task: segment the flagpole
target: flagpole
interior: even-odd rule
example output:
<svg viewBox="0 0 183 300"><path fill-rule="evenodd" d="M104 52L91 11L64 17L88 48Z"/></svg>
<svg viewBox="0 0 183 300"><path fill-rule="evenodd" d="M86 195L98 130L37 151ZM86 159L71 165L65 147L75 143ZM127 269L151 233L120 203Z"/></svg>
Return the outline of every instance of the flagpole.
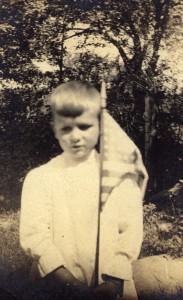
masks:
<svg viewBox="0 0 183 300"><path fill-rule="evenodd" d="M106 83L103 81L102 80L100 97L101 99L101 103L100 122L100 137L99 142L100 162L99 181L99 192L98 211L98 222L97 233L96 252L95 271L95 288L99 283L99 261L100 243L100 218L102 202L101 200L102 190L102 175L103 165L104 145L104 138L103 140L104 134L104 115L106 107L106 97L107 99L106 90Z"/></svg>

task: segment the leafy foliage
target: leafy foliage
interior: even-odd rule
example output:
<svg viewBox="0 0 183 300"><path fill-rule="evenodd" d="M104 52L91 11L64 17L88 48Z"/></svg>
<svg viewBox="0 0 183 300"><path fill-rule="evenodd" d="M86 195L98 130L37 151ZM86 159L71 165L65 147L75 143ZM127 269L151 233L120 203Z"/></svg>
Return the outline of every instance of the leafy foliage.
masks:
<svg viewBox="0 0 183 300"><path fill-rule="evenodd" d="M176 211L172 211L172 209L164 210L159 210L155 204L150 203L150 204L144 206L144 241L142 246L141 257L155 255L163 254L167 254L173 257L183 257L182 244L182 234L183 230L182 223L183 213L182 208L177 208Z"/></svg>
<svg viewBox="0 0 183 300"><path fill-rule="evenodd" d="M175 7L179 15L180 10L180 1L140 0L111 1L105 0L96 1L94 0L70 1L52 0L38 0L33 2L17 0L2 0L1 4L2 26L2 41L1 45L2 57L0 64L3 75L2 85L4 90L1 96L0 127L2 139L0 143L1 149L1 197L19 199L22 181L28 170L46 161L59 150L49 125L50 117L45 101L46 95L60 82L75 79L88 80L98 88L103 77L108 83L108 108L113 116L132 138L144 154L144 98L148 93L156 107L156 113L154 131L152 132L151 165L153 172L149 177L154 179L157 191L168 186L181 177L181 153L182 99L181 90L177 93L177 82L173 78L173 85L169 75L162 73L167 67L167 62L163 61L158 65L160 47L162 47L162 40L166 44L164 37L169 38L173 30L173 40L176 39L178 28L172 27L171 13ZM106 55L102 57L89 51L87 46L91 45L102 49L106 44L115 47L120 55L111 61ZM41 72L36 66L35 62L48 62L51 71ZM82 36L72 52L68 49L68 41L72 41L73 36L77 38ZM8 207L12 206L9 202ZM15 206L19 205L18 201Z"/></svg>
<svg viewBox="0 0 183 300"><path fill-rule="evenodd" d="M47 161L52 155L58 151L58 146L54 138L50 124L50 115L43 110L42 109L42 91L38 91L34 94L29 90L4 90L1 101L0 123L1 133L1 140L0 144L1 148L1 166L0 173L2 179L0 185L2 198L1 199L1 205L9 209L14 209L19 207L20 196L23 179L29 170ZM12 204L11 199L12 195L14 195L14 201Z"/></svg>
<svg viewBox="0 0 183 300"><path fill-rule="evenodd" d="M149 91L154 91L154 87L155 83L153 82L156 68L159 56L158 50L159 51L161 40L165 31L169 16L169 10L174 1L155 1L151 0L147 1L140 0L126 1L105 1L100 1L96 6L94 4L91 10L87 10L85 17L81 16L81 21L88 25L89 34L93 33L96 36L100 36L112 44L117 48L122 59L126 70L126 81L130 81L137 87ZM90 1L93 5L96 1Z"/></svg>

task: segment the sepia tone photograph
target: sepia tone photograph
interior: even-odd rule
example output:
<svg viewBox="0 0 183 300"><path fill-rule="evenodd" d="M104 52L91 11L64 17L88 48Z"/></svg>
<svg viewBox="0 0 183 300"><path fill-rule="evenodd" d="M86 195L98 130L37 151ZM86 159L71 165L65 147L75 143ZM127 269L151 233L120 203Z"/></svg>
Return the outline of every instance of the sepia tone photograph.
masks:
<svg viewBox="0 0 183 300"><path fill-rule="evenodd" d="M183 104L183 4L181 0L23 0L0 0L1 60L0 107L0 299L5 300L178 300L183 300Z"/></svg>

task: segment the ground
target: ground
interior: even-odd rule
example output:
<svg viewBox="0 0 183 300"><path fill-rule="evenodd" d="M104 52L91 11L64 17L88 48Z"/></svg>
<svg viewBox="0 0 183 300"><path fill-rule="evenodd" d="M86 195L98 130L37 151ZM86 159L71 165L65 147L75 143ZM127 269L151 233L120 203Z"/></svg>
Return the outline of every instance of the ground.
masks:
<svg viewBox="0 0 183 300"><path fill-rule="evenodd" d="M0 239L1 243L0 252L0 298L4 300L7 299L13 299L9 294L1 296L4 290L22 300L37 299L34 293L41 295L42 286L41 285L34 287L29 283L29 274L31 261L24 253L19 244L19 236L18 232L19 228L19 224L20 212L8 211L10 212L3 211L0 215ZM162 221L161 217L162 213L160 212L157 213L154 206L151 205L145 208L145 213L144 217L145 221L145 228L144 241L141 254L141 257L145 256L154 255L153 251L157 251L157 249L164 250L163 246L165 243L160 240L157 235L162 235L168 245L164 248L172 253L176 250L172 244L172 240L174 236L170 235L179 229L175 228L175 219L172 219L168 218L168 221ZM143 300L157 299L158 300L183 300L182 290L179 296L166 298L165 296L153 296L153 298L140 298ZM179 236L176 237L178 245L182 243ZM43 293L40 299L50 299Z"/></svg>

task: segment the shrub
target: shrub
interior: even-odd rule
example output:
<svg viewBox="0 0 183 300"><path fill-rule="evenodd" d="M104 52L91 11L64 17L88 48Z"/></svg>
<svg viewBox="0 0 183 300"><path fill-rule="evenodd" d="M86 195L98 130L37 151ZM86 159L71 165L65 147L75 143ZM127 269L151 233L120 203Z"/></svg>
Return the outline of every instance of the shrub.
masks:
<svg viewBox="0 0 183 300"><path fill-rule="evenodd" d="M144 206L144 239L141 252L141 257L156 255L165 254L169 255L175 258L183 256L182 241L182 227L181 220L182 218L181 209L177 209L173 212L167 209L159 211L155 204L150 203Z"/></svg>

